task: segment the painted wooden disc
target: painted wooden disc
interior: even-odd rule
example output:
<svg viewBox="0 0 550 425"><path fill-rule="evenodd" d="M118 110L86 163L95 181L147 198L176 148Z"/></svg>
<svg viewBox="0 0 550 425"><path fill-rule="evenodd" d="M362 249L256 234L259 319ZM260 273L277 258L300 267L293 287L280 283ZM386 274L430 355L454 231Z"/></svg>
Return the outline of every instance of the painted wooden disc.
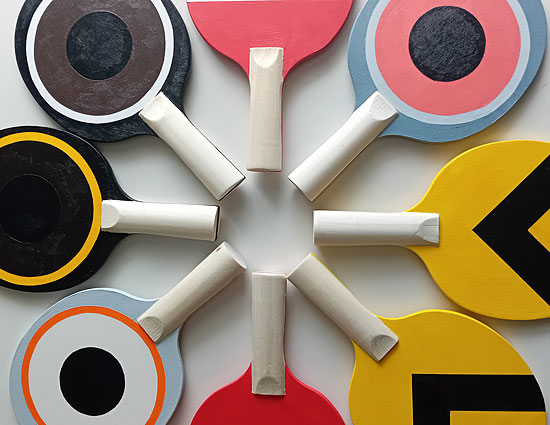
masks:
<svg viewBox="0 0 550 425"><path fill-rule="evenodd" d="M461 139L484 129L493 123L512 107L528 87L537 73L545 51L547 27L544 9L540 0L461 0L376 0L367 2L354 24L349 43L348 61L356 93L356 108L378 90L399 112L398 118L383 131L382 135L400 135L424 141L441 142Z"/></svg>
<svg viewBox="0 0 550 425"><path fill-rule="evenodd" d="M505 319L534 319L550 317L550 286L548 280L550 273L550 199L548 192L550 181L550 143L523 140L488 144L469 150L448 163L434 180L424 199L410 211L440 213L440 247L410 247L423 259L435 280L448 297L460 305L479 314Z"/></svg>
<svg viewBox="0 0 550 425"><path fill-rule="evenodd" d="M191 425L216 425L220 424L233 425L281 425L302 425L306 424L327 425L344 425L344 421L337 410L324 395L298 380L287 367L285 376L286 388L286 396L256 395L252 393L251 367L239 379L212 394L201 406L192 420Z"/></svg>
<svg viewBox="0 0 550 425"><path fill-rule="evenodd" d="M17 23L15 40L16 56L20 71L27 86L42 108L63 127L87 139L99 141L116 141L140 134L153 134L137 114L161 91L175 104L181 106L181 95L189 69L191 52L187 31L179 13L169 0L153 0L141 1L138 6L124 2L108 0L27 0L24 4Z"/></svg>
<svg viewBox="0 0 550 425"><path fill-rule="evenodd" d="M36 321L20 342L11 365L10 382L11 401L20 425L57 425L65 422L74 425L103 425L122 424L143 425L166 424L171 416L180 399L183 386L183 371L179 349L178 332L173 333L156 346L137 322L137 318L152 305L154 301L139 299L120 291L105 289L93 289L80 292L63 299L48 310Z"/></svg>
<svg viewBox="0 0 550 425"><path fill-rule="evenodd" d="M0 130L0 244L3 254L0 259L0 285L24 291L51 291L71 287L91 276L103 263L118 241L125 236L101 232L101 211L103 199L131 200L118 186L108 162L93 146L78 137L62 131L38 127L20 127Z"/></svg>
<svg viewBox="0 0 550 425"><path fill-rule="evenodd" d="M532 372L521 357L508 342L487 326L473 319L455 312L443 311L424 311L403 318L393 319L382 319L399 337L399 342L380 363L376 363L355 345L356 363L350 387L349 400L352 419L355 425L387 424L442 425L546 425L545 403L539 386Z"/></svg>
<svg viewBox="0 0 550 425"><path fill-rule="evenodd" d="M334 37L344 24L351 8L352 0L226 0L219 1L199 0L189 0L188 5L191 16L197 28L205 40L216 50L239 63L248 75L249 69L250 48L261 47L280 47L284 48L283 59L283 76L286 76L289 70L300 61L324 48Z"/></svg>

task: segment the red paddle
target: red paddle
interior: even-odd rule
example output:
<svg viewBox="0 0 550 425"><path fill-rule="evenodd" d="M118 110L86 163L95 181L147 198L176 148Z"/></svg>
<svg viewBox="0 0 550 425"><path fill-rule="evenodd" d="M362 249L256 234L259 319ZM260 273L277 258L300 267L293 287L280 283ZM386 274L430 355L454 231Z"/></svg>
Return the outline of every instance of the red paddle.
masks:
<svg viewBox="0 0 550 425"><path fill-rule="evenodd" d="M191 425L230 425L234 424L245 425L302 425L306 424L325 425L345 425L343 420L336 409L325 396L298 380L285 365L283 350L286 285L286 276L281 274L254 273L252 283L253 361L248 370L236 381L215 392L204 402L195 415Z"/></svg>
<svg viewBox="0 0 550 425"><path fill-rule="evenodd" d="M197 28L205 40L215 49L239 63L249 76L251 89L250 130L247 168L252 171L282 171L281 124L281 98L283 81L290 69L300 61L325 47L338 32L343 25L350 11L352 0L263 0L225 1L189 0L188 5L191 16Z"/></svg>

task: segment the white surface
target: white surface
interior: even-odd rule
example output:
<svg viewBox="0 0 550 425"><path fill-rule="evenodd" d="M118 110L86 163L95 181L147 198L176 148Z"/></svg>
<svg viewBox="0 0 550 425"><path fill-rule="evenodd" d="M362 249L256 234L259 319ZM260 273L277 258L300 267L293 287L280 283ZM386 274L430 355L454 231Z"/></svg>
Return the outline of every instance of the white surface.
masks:
<svg viewBox="0 0 550 425"><path fill-rule="evenodd" d="M103 200L102 205L101 226L102 230L115 233L123 233L132 234L136 233L177 237L197 240L214 241L217 237L219 210L218 206L153 203L135 201Z"/></svg>
<svg viewBox="0 0 550 425"><path fill-rule="evenodd" d="M382 213L347 211L338 211L316 210L313 217L313 229L314 245L319 246L358 246L381 245L412 246L439 246L439 214L435 213L402 212Z"/></svg>
<svg viewBox="0 0 550 425"><path fill-rule="evenodd" d="M402 247L315 248L312 242L312 209L334 209L404 212L420 200L436 173L453 157L471 147L491 141L519 138L550 140L550 66L550 55L546 56L540 75L515 108L493 127L467 140L440 145L424 144L396 137L377 140L312 204L285 177L348 119L354 107L354 92L347 68L347 42L353 21L365 1L359 0L353 4L351 15L338 37L321 54L293 68L286 80L284 98L284 166L282 174L246 173L248 179L222 202L220 240L227 240L244 256L250 268L245 277L240 277L186 321L181 338L186 371L184 397L170 424L187 425L204 399L219 387L239 377L251 362L250 272L266 270L289 272L311 251L316 252L370 310L378 314L397 317L427 308L448 308L461 311L440 292L417 255ZM46 308L64 296L79 289L101 286L118 288L146 298L160 297L216 247L217 243L138 235L125 238L96 275L74 290L48 294L30 294L0 288L0 316L0 331L3 336L0 352L0 408L2 425L16 425L8 394L8 376L11 359L20 337ZM249 104L248 78L241 68L209 47L194 28L184 1L175 2L187 25L193 50L192 67L184 98L186 112L195 126L217 144L239 169L245 170ZM286 362L297 377L325 394L343 415L347 425L351 425L347 397L355 354L348 338L292 286L288 286L285 343ZM165 144L155 137L139 137L132 140L98 146L110 161L123 188L132 196L143 201L212 204L212 196ZM21 80L14 57L13 34L21 0L3 1L0 19L1 78L0 127L29 124L54 126L53 122L38 106ZM511 342L535 372L550 406L550 320L527 323L483 319ZM546 10L550 13L550 0L543 0Z"/></svg>
<svg viewBox="0 0 550 425"><path fill-rule="evenodd" d="M246 270L246 265L238 253L227 243L225 241L203 260L173 288L163 296L138 318L139 323L155 343L159 343L166 337L184 324L187 319L198 309Z"/></svg>
<svg viewBox="0 0 550 425"><path fill-rule="evenodd" d="M249 70L250 94L250 112L247 169L251 171L270 171L279 172L282 168L282 109L283 63L284 49L276 47L250 48L250 65Z"/></svg>
<svg viewBox="0 0 550 425"><path fill-rule="evenodd" d="M286 395L284 348L285 311L287 284L287 278L285 274L262 273L252 273L251 279L252 293L252 337L253 341L252 378L252 389L253 394L272 395Z"/></svg>
<svg viewBox="0 0 550 425"><path fill-rule="evenodd" d="M352 113L347 121L327 140L321 145L309 156L289 175L289 179L300 189L309 200L314 201L344 170L397 116L397 111L376 91L357 109Z"/></svg>
<svg viewBox="0 0 550 425"><path fill-rule="evenodd" d="M334 273L323 264L312 254L308 254L304 260L288 275L288 280L292 283L321 310L368 355L377 362L383 359L388 352L397 344L398 338L381 320L367 309L364 304L347 289L344 282L340 281Z"/></svg>

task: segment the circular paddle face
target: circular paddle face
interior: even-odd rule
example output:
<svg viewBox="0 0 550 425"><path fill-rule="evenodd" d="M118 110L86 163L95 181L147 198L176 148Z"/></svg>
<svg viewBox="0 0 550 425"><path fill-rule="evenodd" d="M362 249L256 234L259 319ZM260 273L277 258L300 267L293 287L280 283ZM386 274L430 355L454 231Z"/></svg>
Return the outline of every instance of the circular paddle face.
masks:
<svg viewBox="0 0 550 425"><path fill-rule="evenodd" d="M331 41L341 28L346 20L352 4L352 0L255 0L224 0L220 1L198 0L188 0L188 8L195 25L205 40L216 50L239 63L247 74L249 70L250 48L265 47L283 47L283 77L298 62L322 49Z"/></svg>
<svg viewBox="0 0 550 425"><path fill-rule="evenodd" d="M377 91L398 110L398 118L385 129L382 135L399 135L430 142L442 142L460 139L485 129L509 110L521 96L533 80L542 60L546 46L546 25L545 12L540 0L409 0L375 0L367 2L356 21L350 37L348 59L356 93L356 108Z"/></svg>
<svg viewBox="0 0 550 425"><path fill-rule="evenodd" d="M101 154L87 142L66 132L37 127L19 127L0 131L0 245L4 248L0 261L0 285L26 291L51 291L71 287L90 277L103 263L118 241L125 236L101 232L101 212L103 199L131 200L118 186L109 165Z"/></svg>
<svg viewBox="0 0 550 425"><path fill-rule="evenodd" d="M210 425L229 424L252 425L302 425L306 424L327 425L344 425L344 422L337 410L325 396L298 380L287 367L285 375L286 387L286 396L260 395L252 394L251 366L239 379L215 392L202 404L192 420L191 425Z"/></svg>
<svg viewBox="0 0 550 425"><path fill-rule="evenodd" d="M512 346L498 334L483 324L469 317L449 311L425 311L404 318L383 320L399 337L399 342L379 364L375 362L355 345L356 365L350 386L349 401L352 420L355 425L377 424L450 425L514 425L521 424L546 425L546 417L544 399L538 383L529 368Z"/></svg>
<svg viewBox="0 0 550 425"><path fill-rule="evenodd" d="M139 6L126 2L106 0L27 0L24 4L17 23L15 39L16 56L21 75L32 94L45 111L63 127L87 139L99 141L116 141L140 134L154 134L137 114L161 91L175 104L181 106L181 95L189 69L191 52L187 31L179 13L169 0L148 0L139 2Z"/></svg>
<svg viewBox="0 0 550 425"><path fill-rule="evenodd" d="M10 381L11 400L20 425L54 425L65 423L76 425L104 425L123 424L142 425L167 424L180 398L183 385L183 370L179 350L177 331L156 346L135 320L154 303L118 291L103 289L92 289L67 297L53 306L39 318L23 338L17 349L11 366Z"/></svg>
<svg viewBox="0 0 550 425"><path fill-rule="evenodd" d="M550 269L550 197L547 192L550 182L550 144L536 141L511 141L485 145L469 150L446 165L437 176L425 198L410 211L440 213L440 247L411 247L424 260L434 279L445 293L455 302L476 313L504 319L533 319L550 317L550 287L548 280Z"/></svg>

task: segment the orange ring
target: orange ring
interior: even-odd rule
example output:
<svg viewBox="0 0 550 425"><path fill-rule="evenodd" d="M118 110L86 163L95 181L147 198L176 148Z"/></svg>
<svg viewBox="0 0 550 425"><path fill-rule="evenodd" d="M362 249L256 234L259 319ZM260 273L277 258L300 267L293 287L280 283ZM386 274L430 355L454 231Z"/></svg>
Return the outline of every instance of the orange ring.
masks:
<svg viewBox="0 0 550 425"><path fill-rule="evenodd" d="M55 325L65 319L81 314L89 313L105 315L121 322L136 332L145 343L149 349L152 355L156 369L158 379L157 383L158 389L155 404L152 412L148 420L144 425L154 425L159 417L162 410L165 396L166 386L165 372L161 356L155 344L141 326L134 321L123 314L109 308L96 306L82 306L69 309L57 314L44 323L35 333L31 339L26 350L23 360L21 377L23 394L28 407L35 421L40 425L47 425L40 416L32 399L29 386L29 371L31 358L38 343L45 333Z"/></svg>

